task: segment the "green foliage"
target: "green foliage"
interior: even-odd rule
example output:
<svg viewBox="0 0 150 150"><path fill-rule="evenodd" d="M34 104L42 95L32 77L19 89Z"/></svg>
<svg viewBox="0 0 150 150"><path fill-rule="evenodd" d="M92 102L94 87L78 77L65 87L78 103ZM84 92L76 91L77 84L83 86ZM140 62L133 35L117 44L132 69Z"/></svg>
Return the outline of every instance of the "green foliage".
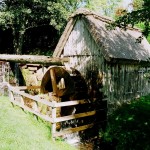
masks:
<svg viewBox="0 0 150 150"><path fill-rule="evenodd" d="M17 54L22 53L23 44L24 40L24 35L26 31L28 29L40 26L49 25L53 26L61 35L67 21L68 16L76 9L80 6L78 5L86 0L55 0L51 1L47 0L12 0L2 0L0 10L0 26L3 28L8 29L6 28L12 29L14 40L13 39L14 50L15 50Z"/></svg>
<svg viewBox="0 0 150 150"><path fill-rule="evenodd" d="M135 25L137 27L142 30L144 30L145 26L143 22L141 23L139 23ZM147 39L150 44L150 33L148 33L147 38Z"/></svg>
<svg viewBox="0 0 150 150"><path fill-rule="evenodd" d="M55 141L57 142L52 141L50 133L50 125L42 120L40 119L37 120L33 115L27 112L26 113L22 111L19 107L12 107L12 106L9 101L8 97L2 97L1 95L0 100L0 111L1 109L0 118L1 118L0 125L0 149L3 150L53 150L60 150L58 149L65 150L75 150L75 148L61 141Z"/></svg>
<svg viewBox="0 0 150 150"><path fill-rule="evenodd" d="M104 137L105 141L110 142L114 142L115 140L116 148L118 150L142 150L140 149L146 150L150 149L150 144L149 146L150 140L150 95L143 97L138 100L135 100L133 101L129 104L125 104L123 105L114 112L109 118L108 124L105 134L104 132Z"/></svg>
<svg viewBox="0 0 150 150"><path fill-rule="evenodd" d="M49 24L53 26L57 29L59 30L63 28L64 28L64 24L66 23L66 20L70 14L78 8L80 3L81 3L85 0L63 0L65 1L59 0L55 0L51 1L47 0L27 0L29 1L23 0L13 0L15 1L7 0L3 0L4 4L3 8L1 11L3 12L12 14L14 16L13 20L7 19L7 23L11 26L13 26L15 22L16 24L16 25L22 27L20 26L24 25L24 29L34 27L32 26L36 26L44 24ZM21 23L21 25L18 24Z"/></svg>
<svg viewBox="0 0 150 150"><path fill-rule="evenodd" d="M144 2L143 0L133 0L133 4L131 5L133 5L133 9L136 10L141 9Z"/></svg>
<svg viewBox="0 0 150 150"><path fill-rule="evenodd" d="M89 2L86 7L90 9L91 10L93 10L104 15L113 17L114 15L115 10L118 6L120 1L121 2L123 0L89 0Z"/></svg>
<svg viewBox="0 0 150 150"><path fill-rule="evenodd" d="M11 12L0 12L0 26L5 29L5 28L9 28L9 25L12 21L14 17L12 13L11 15Z"/></svg>
<svg viewBox="0 0 150 150"><path fill-rule="evenodd" d="M143 31L143 35L147 37L148 37L148 36L150 33L150 14L149 16L150 8L150 1L148 0L143 0L143 3L140 3L135 10L134 10L130 13L126 13L125 15L118 18L113 25L116 26L118 26L122 28L126 29L127 26L130 25L133 27L135 25L139 23L143 23L144 26Z"/></svg>

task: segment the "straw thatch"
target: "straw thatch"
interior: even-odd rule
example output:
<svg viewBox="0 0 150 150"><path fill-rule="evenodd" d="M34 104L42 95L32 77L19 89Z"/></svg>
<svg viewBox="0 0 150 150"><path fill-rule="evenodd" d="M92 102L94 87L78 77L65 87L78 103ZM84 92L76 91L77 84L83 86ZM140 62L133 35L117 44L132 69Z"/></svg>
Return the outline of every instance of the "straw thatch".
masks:
<svg viewBox="0 0 150 150"><path fill-rule="evenodd" d="M77 20L80 19L82 20L98 46L99 46L102 51L104 57L107 61L126 60L145 62L149 62L150 54L150 46L146 39L144 38L141 43L137 43L137 38L142 34L139 29L131 28L126 30L126 31L117 27L113 30L110 30L106 27L113 21L109 18L100 16L92 12L85 9L79 9L71 16L63 34L62 35L54 52L53 56L56 57L60 57L63 51L63 49L74 26Z"/></svg>

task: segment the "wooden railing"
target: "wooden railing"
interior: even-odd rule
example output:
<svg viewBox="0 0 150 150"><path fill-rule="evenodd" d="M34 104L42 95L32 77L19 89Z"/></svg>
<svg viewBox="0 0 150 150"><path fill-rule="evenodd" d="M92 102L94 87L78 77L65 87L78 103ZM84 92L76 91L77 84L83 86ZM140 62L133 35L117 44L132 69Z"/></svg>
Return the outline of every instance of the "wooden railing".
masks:
<svg viewBox="0 0 150 150"><path fill-rule="evenodd" d="M37 86L32 86L14 87L8 85L8 87L10 95L10 100L13 104L17 105L25 110L26 110L34 114L51 123L52 124L52 128L51 133L52 131L52 137L54 138L59 136L63 136L63 135L88 129L89 128L93 127L94 123L81 126L73 128L64 129L64 130L58 132L56 129L56 123L74 119L86 117L95 115L96 113L96 111L94 110L92 111L75 114L70 115L61 117L56 117L56 110L58 107L62 107L78 105L82 104L89 103L88 100L77 100L61 102L57 102L53 100L51 100L51 102L45 99L39 97L38 95L34 96L24 92L27 89L38 89L41 87ZM38 108L38 102L44 104L48 106L46 107L51 107L51 116L46 115L39 112L37 108ZM31 108L26 105L25 106L24 99L25 97L31 99L34 103L35 107L33 108Z"/></svg>

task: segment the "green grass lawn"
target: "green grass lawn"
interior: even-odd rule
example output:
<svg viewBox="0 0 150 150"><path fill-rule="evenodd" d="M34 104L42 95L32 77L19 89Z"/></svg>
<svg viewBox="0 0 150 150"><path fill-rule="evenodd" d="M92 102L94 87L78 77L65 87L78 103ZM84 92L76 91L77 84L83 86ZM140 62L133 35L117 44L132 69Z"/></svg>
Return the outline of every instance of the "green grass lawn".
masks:
<svg viewBox="0 0 150 150"><path fill-rule="evenodd" d="M75 148L61 141L52 141L50 133L50 124L46 123L40 119L37 120L33 115L27 112L22 111L22 109L16 106L14 108L11 104L8 98L9 97L2 97L1 95L0 100L0 150L75 150Z"/></svg>

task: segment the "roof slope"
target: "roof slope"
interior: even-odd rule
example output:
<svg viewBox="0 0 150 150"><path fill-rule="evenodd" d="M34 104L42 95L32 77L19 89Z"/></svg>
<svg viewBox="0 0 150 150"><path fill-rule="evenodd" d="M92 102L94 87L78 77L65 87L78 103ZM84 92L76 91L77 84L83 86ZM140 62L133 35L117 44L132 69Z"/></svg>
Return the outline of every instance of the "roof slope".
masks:
<svg viewBox="0 0 150 150"><path fill-rule="evenodd" d="M107 61L110 61L116 59L120 59L138 61L147 61L150 57L150 45L145 38L143 39L141 43L137 43L137 39L140 35L141 37L141 32L137 29L133 28L127 29L125 32L124 30L117 27L116 28L115 30L109 30L107 29L107 25L111 23L113 21L109 18L100 16L92 12L85 9L80 9L71 16L69 21L66 27L64 32L61 37L55 50L53 56L58 58L61 54L63 50L65 44L72 30L78 15L82 16L79 18L82 19L85 25L91 34L95 41L99 46L102 51L104 56Z"/></svg>

